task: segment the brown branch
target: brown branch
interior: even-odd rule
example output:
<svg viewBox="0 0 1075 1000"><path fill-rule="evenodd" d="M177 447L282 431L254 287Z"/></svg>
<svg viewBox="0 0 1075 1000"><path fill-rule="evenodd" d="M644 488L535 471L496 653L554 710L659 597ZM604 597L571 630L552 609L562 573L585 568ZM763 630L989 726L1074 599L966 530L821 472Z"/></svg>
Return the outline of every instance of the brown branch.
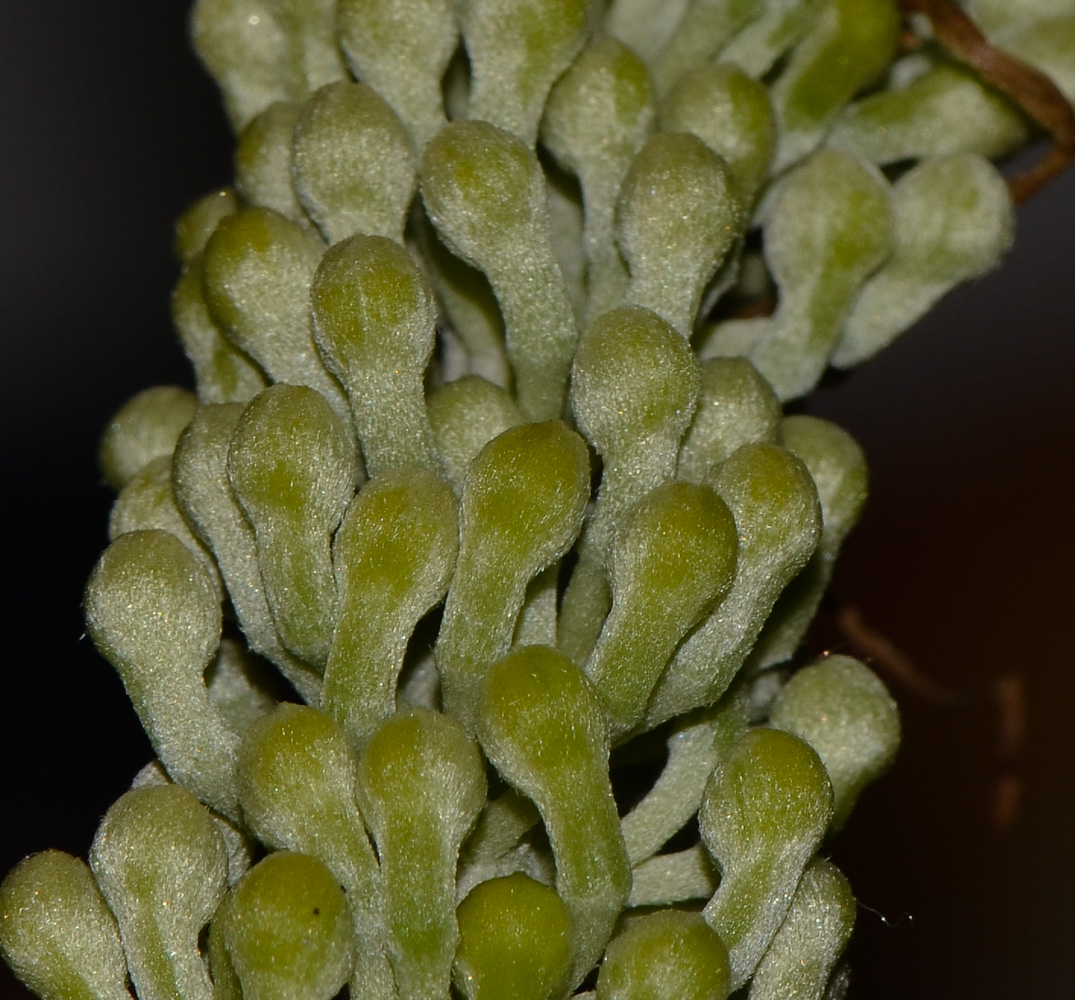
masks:
<svg viewBox="0 0 1075 1000"><path fill-rule="evenodd" d="M967 699L965 695L939 683L919 669L910 658L887 637L867 624L857 608L846 603L837 612L836 623L848 640L851 646L872 664L922 698L935 703L947 705L962 705Z"/></svg>
<svg viewBox="0 0 1075 1000"><path fill-rule="evenodd" d="M1053 143L1048 153L1034 166L1009 179L1009 188L1016 203L1025 201L1075 162L1075 110L1051 78L1006 52L991 45L977 26L954 0L900 0L902 8L908 13L919 12L928 18L938 41L954 56L977 71L983 79L1007 96L1052 137Z"/></svg>
<svg viewBox="0 0 1075 1000"><path fill-rule="evenodd" d="M999 714L998 723L998 762L999 770L993 796L993 818L994 826L998 832L1006 832L1014 823L1018 815L1022 793L1021 757L1026 730L1027 711L1024 682L1021 675L1009 674L997 679L994 690Z"/></svg>

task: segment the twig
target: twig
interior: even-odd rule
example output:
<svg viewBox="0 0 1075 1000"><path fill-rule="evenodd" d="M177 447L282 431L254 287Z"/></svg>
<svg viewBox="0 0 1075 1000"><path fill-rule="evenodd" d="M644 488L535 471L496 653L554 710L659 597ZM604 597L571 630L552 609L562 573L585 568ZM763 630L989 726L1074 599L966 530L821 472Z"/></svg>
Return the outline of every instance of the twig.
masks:
<svg viewBox="0 0 1075 1000"><path fill-rule="evenodd" d="M966 695L939 683L919 669L909 657L884 635L867 624L856 607L845 603L836 613L836 623L853 647L873 664L921 697L935 703L947 705L960 705L968 700Z"/></svg>

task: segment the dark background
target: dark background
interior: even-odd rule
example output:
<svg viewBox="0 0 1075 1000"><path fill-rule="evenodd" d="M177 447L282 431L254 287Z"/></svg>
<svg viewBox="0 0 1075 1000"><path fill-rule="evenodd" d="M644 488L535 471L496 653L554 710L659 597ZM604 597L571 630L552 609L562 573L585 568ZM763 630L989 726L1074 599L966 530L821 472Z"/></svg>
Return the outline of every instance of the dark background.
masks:
<svg viewBox="0 0 1075 1000"><path fill-rule="evenodd" d="M1054 997L1070 990L1071 899L1075 888L1075 666L1072 655L1075 556L1072 393L1075 353L1075 172L1020 210L1016 247L1000 271L956 293L880 358L817 396L809 409L842 423L861 441L872 463L872 500L838 570L836 602L851 602L935 680L966 695L959 707L933 701L892 680L905 719L905 749L892 775L866 795L833 849L862 902L853 952L853 997ZM5 6L0 18L0 380L0 436L4 456L3 620L1 873L29 852L55 846L84 856L99 818L151 753L117 679L82 635L80 602L82 583L103 546L110 498L95 466L96 439L108 416L132 393L153 383L188 382L187 368L169 327L168 295L176 274L170 248L172 220L191 199L228 179L230 140L213 87L185 46L186 2L41 0ZM1018 760L998 761L998 710L990 692L1001 675L1018 675L1027 691L1027 732ZM995 829L991 802L1000 776L1022 788L1021 808L1007 832ZM0 997L25 997L5 969L0 975Z"/></svg>

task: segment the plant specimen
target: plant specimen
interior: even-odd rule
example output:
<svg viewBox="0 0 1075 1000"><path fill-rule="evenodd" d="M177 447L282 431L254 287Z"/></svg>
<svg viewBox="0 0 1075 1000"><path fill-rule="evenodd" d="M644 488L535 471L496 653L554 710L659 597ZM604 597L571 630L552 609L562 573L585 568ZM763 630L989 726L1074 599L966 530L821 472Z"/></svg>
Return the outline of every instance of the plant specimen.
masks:
<svg viewBox="0 0 1075 1000"><path fill-rule="evenodd" d="M88 631L120 675L157 754L103 821L85 864L55 851L28 858L4 882L2 940L10 964L43 997L126 996L128 976L139 997L412 996L702 996L837 996L844 989L854 896L823 850L865 784L890 764L899 736L892 699L865 665L841 656L803 665L803 637L865 497L865 459L844 431L791 410L831 366L850 367L880 350L954 285L993 266L1010 241L1009 188L987 160L1025 145L1036 125L1054 129L1061 154L1072 138L1055 107L1021 103L969 70L946 4L906 23L891 0L655 3L509 2L204 0L193 11L194 44L220 85L238 137L234 188L209 194L181 219L174 317L198 390L149 389L118 412L102 442L102 467L118 490L108 548L86 587ZM996 3L967 4L998 43L1039 64L1071 95L1072 15L1044 1L1013 13Z"/></svg>

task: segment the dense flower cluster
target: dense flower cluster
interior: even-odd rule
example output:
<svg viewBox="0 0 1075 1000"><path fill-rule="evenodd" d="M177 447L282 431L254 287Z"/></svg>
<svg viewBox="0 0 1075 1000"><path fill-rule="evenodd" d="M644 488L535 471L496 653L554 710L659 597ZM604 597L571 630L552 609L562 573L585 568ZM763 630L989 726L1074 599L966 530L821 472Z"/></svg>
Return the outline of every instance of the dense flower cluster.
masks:
<svg viewBox="0 0 1075 1000"><path fill-rule="evenodd" d="M842 997L855 896L823 851L865 785L889 767L900 739L896 706L868 666L842 655L807 663L802 641L866 495L866 461L845 431L783 408L811 391L829 366L849 368L881 350L953 286L994 266L1012 238L1009 188L990 162L1034 137L1032 121L888 0L198 0L191 20L195 47L220 86L237 138L234 186L207 195L179 221L174 323L194 369L196 391L150 388L117 412L102 441L102 464L117 493L107 548L86 586L88 631L120 675L157 755L103 819L86 863L57 851L26 858L0 888L0 949L20 977L45 1000L191 1000L382 1000L560 1000L574 993L606 1000ZM1068 0L965 2L990 37L1075 92L1075 19Z"/></svg>

